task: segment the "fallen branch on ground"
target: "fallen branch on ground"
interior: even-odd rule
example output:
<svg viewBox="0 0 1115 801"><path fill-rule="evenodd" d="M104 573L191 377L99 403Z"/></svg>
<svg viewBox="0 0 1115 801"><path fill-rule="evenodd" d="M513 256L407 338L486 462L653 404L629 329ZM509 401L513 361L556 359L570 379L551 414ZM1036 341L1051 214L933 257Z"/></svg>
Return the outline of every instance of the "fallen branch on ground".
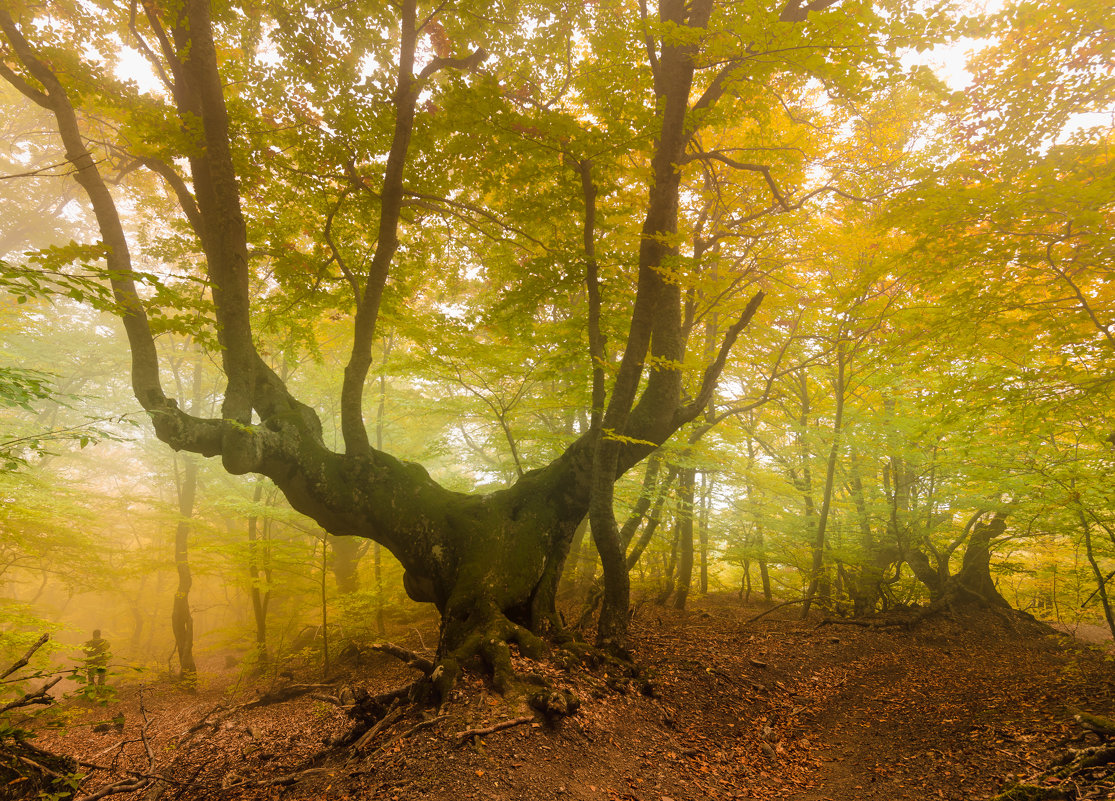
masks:
<svg viewBox="0 0 1115 801"><path fill-rule="evenodd" d="M157 782L179 783L172 780L168 781L155 770L156 759L149 737L149 731L151 724L145 705L143 691L140 689L139 698L140 711L144 722L140 732L140 740L143 744L148 763L147 772L125 770L130 776L107 785L88 795L79 797L76 801L94 801L112 795L134 792L144 789Z"/></svg>
<svg viewBox="0 0 1115 801"><path fill-rule="evenodd" d="M818 629L826 625L845 625L856 626L873 630L885 628L906 628L913 625L913 621L909 619L893 620L880 620L872 619L868 620L853 618L832 618L826 617L819 622L815 628Z"/></svg>
<svg viewBox="0 0 1115 801"><path fill-rule="evenodd" d="M766 610L761 613L750 618L744 621L741 625L745 626L757 621L770 614L773 612L788 606L804 603L808 599L804 598L797 599L780 603Z"/></svg>
<svg viewBox="0 0 1115 801"><path fill-rule="evenodd" d="M179 736L179 745L185 744L196 733L207 728L215 729L237 712L271 705L295 699L308 694L312 695L318 690L334 688L332 684L291 684L268 692L255 699L227 708L219 704ZM219 712L217 717L211 720L211 716Z"/></svg>
<svg viewBox="0 0 1115 801"><path fill-rule="evenodd" d="M388 710L388 713L377 723L362 734L351 747L354 752L359 752L365 748L371 741L374 737L403 717L404 713L398 706L398 701Z"/></svg>
<svg viewBox="0 0 1115 801"><path fill-rule="evenodd" d="M434 662L416 653L391 643L386 642L374 644L367 646L372 650L385 653L398 659L428 676L434 670Z"/></svg>
<svg viewBox="0 0 1115 801"><path fill-rule="evenodd" d="M533 722L534 718L531 715L517 718L504 721L488 727L467 729L454 735L455 743L458 747L473 738L486 736L506 729Z"/></svg>
<svg viewBox="0 0 1115 801"><path fill-rule="evenodd" d="M259 787L291 785L310 777L324 773L326 769L317 767L260 780L246 780L228 785L222 788L223 791L246 787Z"/></svg>

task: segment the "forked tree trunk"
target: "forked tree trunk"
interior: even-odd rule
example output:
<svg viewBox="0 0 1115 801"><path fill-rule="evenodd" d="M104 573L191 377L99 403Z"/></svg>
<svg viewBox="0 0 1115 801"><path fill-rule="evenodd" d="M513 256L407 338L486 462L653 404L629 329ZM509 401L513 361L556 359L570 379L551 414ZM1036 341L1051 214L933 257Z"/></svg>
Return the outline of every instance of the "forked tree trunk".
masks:
<svg viewBox="0 0 1115 801"><path fill-rule="evenodd" d="M976 523L963 556L960 571L946 584L946 596L953 596L956 600L970 602L975 601L983 605L1000 608L1011 608L1009 603L999 592L990 573L991 546L996 538L1003 535L1006 529L1006 514L997 511L989 523Z"/></svg>
<svg viewBox="0 0 1115 801"><path fill-rule="evenodd" d="M397 249L409 148L421 86L439 70L472 70L487 57L482 49L463 59L437 58L418 69L419 17L416 0L398 3L397 56L392 94L382 113L393 116L391 144L377 177L355 176L357 183L378 186L379 222L370 259L351 285L355 310L351 354L345 369L339 403L344 453L328 448L317 412L297 399L257 350L253 339L248 240L237 173L209 0L184 0L171 4L142 4L145 21L155 33L178 117L180 146L164 160L152 155L141 162L162 177L178 199L204 253L226 386L220 415L208 418L184 411L164 392L153 332L135 283L128 243L113 197L85 141L68 91L5 8L0 7L0 24L12 61L27 77L8 70L5 75L23 94L53 113L76 179L88 195L99 226L114 295L131 347L133 389L160 439L176 449L220 459L230 474L258 473L270 478L295 508L333 535L367 537L393 552L405 569L404 586L413 599L434 603L442 614L441 673L450 682L460 659L477 654L487 661L501 687L511 675L508 641L536 653L540 635L559 624L554 606L557 583L577 526L587 513L605 576L604 602L599 624L599 644L623 650L629 612L628 563L613 509L614 481L706 408L735 340L753 317L764 295L757 292L728 332L688 398L682 393L681 285L664 277L663 265L676 258L680 182L688 144L729 83L725 74L693 101L696 46L691 35L649 41L658 115L630 323L610 393L604 391L599 282L594 271L594 190L590 160L582 162L591 353L585 355L594 372L591 428L545 468L525 473L508 490L467 496L441 487L420 467L373 448L363 417L365 385L370 371L380 305ZM712 0L662 0L657 11L662 28L704 31L712 13ZM189 181L180 172L179 157L189 162Z"/></svg>

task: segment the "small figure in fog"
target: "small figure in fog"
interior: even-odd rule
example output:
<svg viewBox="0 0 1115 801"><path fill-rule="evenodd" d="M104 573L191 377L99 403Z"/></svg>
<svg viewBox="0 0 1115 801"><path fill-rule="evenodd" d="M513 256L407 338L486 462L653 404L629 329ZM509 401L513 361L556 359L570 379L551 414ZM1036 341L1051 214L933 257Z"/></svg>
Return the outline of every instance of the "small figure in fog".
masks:
<svg viewBox="0 0 1115 801"><path fill-rule="evenodd" d="M93 631L93 638L85 642L83 646L85 657L84 662L89 686L104 686L110 654L109 649L109 643L101 637L101 631L98 629Z"/></svg>

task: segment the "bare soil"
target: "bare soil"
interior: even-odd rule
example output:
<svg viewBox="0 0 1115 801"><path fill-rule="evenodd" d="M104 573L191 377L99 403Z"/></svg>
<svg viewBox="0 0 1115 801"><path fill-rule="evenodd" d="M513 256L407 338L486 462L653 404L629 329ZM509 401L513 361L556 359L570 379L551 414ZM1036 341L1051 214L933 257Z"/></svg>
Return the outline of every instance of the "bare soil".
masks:
<svg viewBox="0 0 1115 801"><path fill-rule="evenodd" d="M929 619L911 630L799 621L794 606L749 623L761 610L718 596L697 600L686 613L643 605L633 623L634 654L650 682L649 691L602 669L518 662L521 671L542 673L552 685L574 690L583 702L578 714L553 724L532 717L522 699L499 697L477 676L467 677L442 711L406 710L365 743L360 752L327 750L325 744L352 724L328 698L354 686L375 693L406 683L415 674L388 657L376 656L310 696L229 713L227 709L289 682L320 682L313 672L249 686L231 674L207 678L196 695L164 683L124 686L107 706L73 704L65 730L43 730L36 744L99 766L81 788L84 794L124 777L123 769L162 777L155 787L133 794L136 799L386 799L444 801L515 799L674 801L705 799L786 799L810 801L989 798L1017 777L1038 774L1060 751L1086 737L1071 716L1080 710L1103 716L1115 714L1115 677L1108 653L1032 621L988 615ZM1115 798L1102 774L1078 798ZM481 737L461 738L459 733L529 717L526 721ZM122 715L124 728L93 727ZM186 733L207 715L218 724ZM149 755L142 740L146 714Z"/></svg>

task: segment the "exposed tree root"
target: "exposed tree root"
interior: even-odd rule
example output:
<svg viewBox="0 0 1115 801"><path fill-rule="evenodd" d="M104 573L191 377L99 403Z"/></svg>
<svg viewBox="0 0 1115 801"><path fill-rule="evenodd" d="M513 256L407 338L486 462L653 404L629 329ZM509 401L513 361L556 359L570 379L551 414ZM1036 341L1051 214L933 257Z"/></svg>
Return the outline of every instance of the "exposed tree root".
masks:
<svg viewBox="0 0 1115 801"><path fill-rule="evenodd" d="M804 603L808 599L804 598L796 599L780 603L744 621L741 625L745 626L751 623L755 622L772 613L788 606Z"/></svg>
<svg viewBox="0 0 1115 801"><path fill-rule="evenodd" d="M990 801L1048 801L1077 798L1081 787L1087 787L1096 781L1095 772L1111 772L1106 767L1115 763L1115 746L1109 741L1115 734L1115 721L1081 712L1075 716L1078 723L1086 730L1098 735L1106 741L1102 744L1078 749L1069 749L1063 757L1046 770L1012 787Z"/></svg>
<svg viewBox="0 0 1115 801"><path fill-rule="evenodd" d="M358 688L344 688L334 695L317 693L314 697L341 707L356 721L354 726L302 767L308 767L339 751L366 755L377 738L404 718L408 709L436 707L443 710L454 696L454 689L463 671L471 664L477 664L491 679L492 687L503 696L524 702L549 724L576 713L581 701L569 690L554 687L541 675L515 668L515 654L534 660L550 659L566 670L576 665L605 666L608 673L605 683L618 692L640 691L653 696L653 686L641 676L632 662L602 651L555 627L551 632L552 646L525 627L514 622L501 612L487 607L462 622L474 629L462 638L455 647L445 647L444 641L452 636L452 623L443 627L443 655L435 662L389 642L370 647L394 657L421 672L422 676L412 684L377 696L368 695ZM400 737L404 739L414 733L433 725L439 718L420 722ZM515 725L537 719L533 716L523 716ZM477 737L485 734L479 729L473 732ZM476 627L478 616L484 624Z"/></svg>
<svg viewBox="0 0 1115 801"><path fill-rule="evenodd" d="M990 614L997 618L1009 629L1016 630L1019 623L1035 623L1036 619L1024 612L992 604L974 590L958 585L956 589L907 615L892 614L869 617L826 617L817 624L817 629L826 625L840 625L855 626L871 629L898 628L911 629L936 616L944 615L961 622L966 614L976 611L982 614Z"/></svg>
<svg viewBox="0 0 1115 801"><path fill-rule="evenodd" d="M543 658L548 650L542 639L524 627L514 623L500 612L489 614L487 624L477 631L469 635L441 661L431 676L437 689L439 702L445 701L458 677L462 666L477 656L491 673L493 685L500 694L508 694L521 683L512 664L511 645L516 645L523 656L537 660Z"/></svg>

